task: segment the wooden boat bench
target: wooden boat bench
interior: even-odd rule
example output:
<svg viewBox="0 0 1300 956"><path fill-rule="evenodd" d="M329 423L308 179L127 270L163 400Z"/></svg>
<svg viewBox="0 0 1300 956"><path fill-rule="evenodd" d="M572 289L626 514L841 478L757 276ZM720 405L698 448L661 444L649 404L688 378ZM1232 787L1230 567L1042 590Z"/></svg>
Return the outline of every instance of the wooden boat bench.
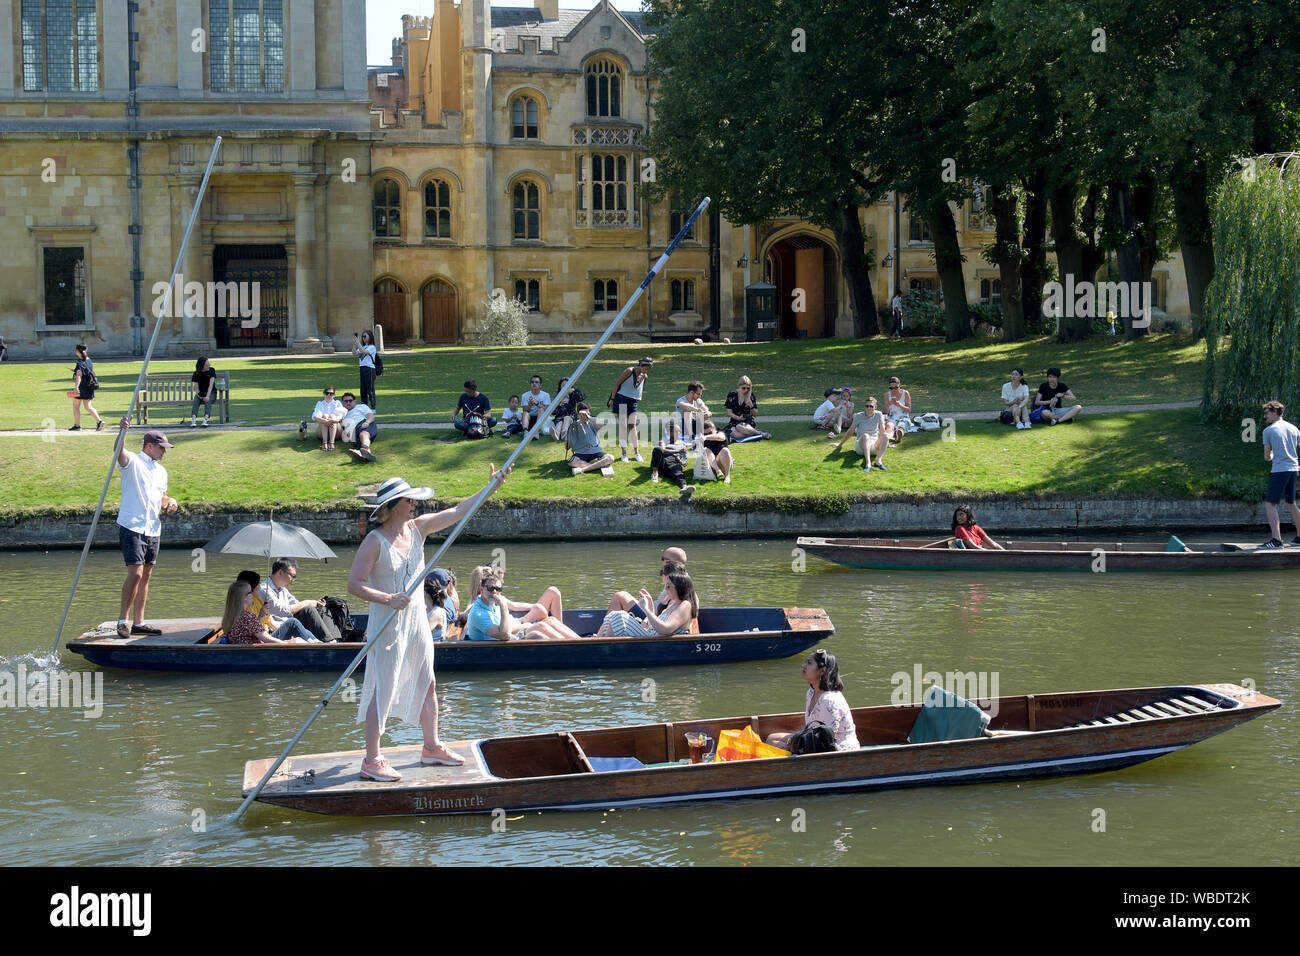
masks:
<svg viewBox="0 0 1300 956"><path fill-rule="evenodd" d="M194 394L194 385L190 372L172 373L151 373L146 374L145 386L136 406L136 424L148 424L150 408L191 407ZM230 393L229 371L216 371L213 402L217 410L218 422L227 423L230 419L229 405Z"/></svg>
<svg viewBox="0 0 1300 956"><path fill-rule="evenodd" d="M1094 719L1070 724L1069 728L1097 727L1107 725L1117 725L1143 720L1194 715L1200 715L1221 709L1221 705L1216 705L1193 695L1173 696Z"/></svg>

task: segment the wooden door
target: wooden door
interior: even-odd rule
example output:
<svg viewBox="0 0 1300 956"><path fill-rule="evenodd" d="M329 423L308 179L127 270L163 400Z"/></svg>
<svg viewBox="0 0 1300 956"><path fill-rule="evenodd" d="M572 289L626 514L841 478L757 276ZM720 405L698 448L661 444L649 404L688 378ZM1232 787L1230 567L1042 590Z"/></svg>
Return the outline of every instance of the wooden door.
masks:
<svg viewBox="0 0 1300 956"><path fill-rule="evenodd" d="M373 298L375 324L383 328L385 348L406 343L409 333L409 325L407 298L407 292L400 284L389 278L376 283Z"/></svg>
<svg viewBox="0 0 1300 956"><path fill-rule="evenodd" d="M456 296L454 292L439 292L425 291L422 296L423 329L425 342L432 344L455 344L457 337Z"/></svg>

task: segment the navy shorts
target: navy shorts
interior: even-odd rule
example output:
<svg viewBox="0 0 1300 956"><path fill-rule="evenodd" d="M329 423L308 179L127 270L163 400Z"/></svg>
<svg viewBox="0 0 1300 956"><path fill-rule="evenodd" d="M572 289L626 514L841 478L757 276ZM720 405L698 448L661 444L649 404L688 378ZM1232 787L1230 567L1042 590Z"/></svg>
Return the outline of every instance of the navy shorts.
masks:
<svg viewBox="0 0 1300 956"><path fill-rule="evenodd" d="M594 462L604 457L606 453L602 452L596 453L574 453L573 457L588 463Z"/></svg>
<svg viewBox="0 0 1300 956"><path fill-rule="evenodd" d="M379 430L378 422L373 422L367 426L358 426L354 433L354 446L360 449L361 445L360 435L363 431L368 433L372 442L376 438Z"/></svg>
<svg viewBox="0 0 1300 956"><path fill-rule="evenodd" d="M628 419L637 414L638 408L638 400L617 393L614 398L613 407L613 411L615 415L619 415L621 409L626 409L625 415Z"/></svg>
<svg viewBox="0 0 1300 956"><path fill-rule="evenodd" d="M119 539L121 548L126 565L152 565L156 563L160 548L160 536L146 536L119 525Z"/></svg>
<svg viewBox="0 0 1300 956"><path fill-rule="evenodd" d="M1297 481L1299 473L1295 471L1273 472L1270 475L1266 495L1266 502L1276 505L1284 501L1290 504L1296 503Z"/></svg>

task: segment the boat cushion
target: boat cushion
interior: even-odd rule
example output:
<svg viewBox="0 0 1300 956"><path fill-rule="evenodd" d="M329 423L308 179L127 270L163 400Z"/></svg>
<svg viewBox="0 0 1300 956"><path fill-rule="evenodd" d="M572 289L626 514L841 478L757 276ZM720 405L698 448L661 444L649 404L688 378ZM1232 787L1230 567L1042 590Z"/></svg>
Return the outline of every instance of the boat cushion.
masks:
<svg viewBox="0 0 1300 956"><path fill-rule="evenodd" d="M921 710L908 737L909 743L927 743L981 737L991 718L973 703L935 684L926 692Z"/></svg>
<svg viewBox="0 0 1300 956"><path fill-rule="evenodd" d="M593 757L589 756L588 759L594 771L599 773L604 772L645 769L645 764L635 757Z"/></svg>
<svg viewBox="0 0 1300 956"><path fill-rule="evenodd" d="M1176 536L1171 534L1165 549L1166 552L1184 552L1192 550Z"/></svg>

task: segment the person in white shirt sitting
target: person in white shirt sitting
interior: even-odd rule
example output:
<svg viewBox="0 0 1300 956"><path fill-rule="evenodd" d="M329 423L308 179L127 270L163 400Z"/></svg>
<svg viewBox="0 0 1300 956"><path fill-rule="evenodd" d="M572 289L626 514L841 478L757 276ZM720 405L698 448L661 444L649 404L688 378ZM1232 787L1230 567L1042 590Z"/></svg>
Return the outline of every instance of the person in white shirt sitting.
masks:
<svg viewBox="0 0 1300 956"><path fill-rule="evenodd" d="M684 439L689 442L702 433L704 424L712 421L711 411L702 399L703 383L697 381L689 383L686 394L676 401L676 411L682 422L682 431Z"/></svg>
<svg viewBox="0 0 1300 956"><path fill-rule="evenodd" d="M333 450L335 442L341 430L341 425L346 413L344 405L335 399L335 390L333 386L328 386L323 391L323 399L316 403L311 420L317 424L317 434L321 441L321 449L327 451ZM299 440L305 440L308 423L300 421Z"/></svg>
<svg viewBox="0 0 1300 956"><path fill-rule="evenodd" d="M827 431L834 437L852 421L854 407L851 398L851 389L847 387L832 387L824 392L825 401L815 410L812 421L812 429Z"/></svg>
<svg viewBox="0 0 1300 956"><path fill-rule="evenodd" d="M551 396L542 389L542 380L540 376L535 375L531 378L529 391L523 394L520 402L523 412L523 429L526 431L531 428L535 421L545 413L551 403Z"/></svg>
<svg viewBox="0 0 1300 956"><path fill-rule="evenodd" d="M375 419L375 410L366 405L358 402L352 392L343 393L342 400L346 412L341 424L344 441L353 442L355 447L349 450L352 455L360 460L373 463L377 460L371 450L371 442L377 435L379 429Z"/></svg>
<svg viewBox="0 0 1300 956"><path fill-rule="evenodd" d="M1011 370L1010 380L1002 386L1001 395L1004 406L1004 413L1009 412L1016 428L1021 430L1032 428L1029 418L1031 413L1028 387L1024 380L1023 370L1018 367Z"/></svg>

